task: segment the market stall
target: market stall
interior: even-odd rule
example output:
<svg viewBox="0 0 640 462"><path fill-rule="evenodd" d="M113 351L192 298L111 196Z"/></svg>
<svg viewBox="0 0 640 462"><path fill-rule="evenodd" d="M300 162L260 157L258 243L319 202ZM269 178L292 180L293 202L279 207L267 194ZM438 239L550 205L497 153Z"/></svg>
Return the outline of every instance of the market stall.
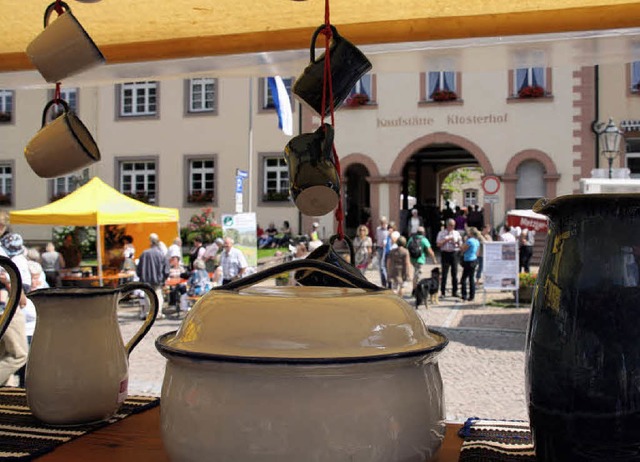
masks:
<svg viewBox="0 0 640 462"><path fill-rule="evenodd" d="M113 266L122 261L120 237L129 234L137 244L138 254L148 247L148 235L154 231L163 242L170 244L179 234L179 213L177 209L157 207L141 202L122 194L96 177L72 193L50 204L38 208L10 212L10 220L12 224L75 226L95 226L97 231L97 253L98 265L97 278L99 285L103 284L103 266L109 265Z"/></svg>

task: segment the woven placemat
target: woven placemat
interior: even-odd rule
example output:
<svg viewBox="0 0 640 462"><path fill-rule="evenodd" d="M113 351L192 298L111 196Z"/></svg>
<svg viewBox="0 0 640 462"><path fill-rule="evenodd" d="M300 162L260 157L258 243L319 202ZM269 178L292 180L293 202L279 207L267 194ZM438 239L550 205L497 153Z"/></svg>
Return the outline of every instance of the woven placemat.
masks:
<svg viewBox="0 0 640 462"><path fill-rule="evenodd" d="M527 421L517 421L482 419L473 417L468 419L460 430L459 435L463 440L459 462L532 462L536 460L529 424Z"/></svg>
<svg viewBox="0 0 640 462"><path fill-rule="evenodd" d="M121 420L129 416L151 408L157 406L160 400L156 397L131 396L126 399L116 414L108 421L87 425L69 427L69 428L49 426L38 421L31 413L27 405L25 390L21 388L11 388L5 387L0 389L0 461L19 461L28 460L51 451L62 444L81 436Z"/></svg>

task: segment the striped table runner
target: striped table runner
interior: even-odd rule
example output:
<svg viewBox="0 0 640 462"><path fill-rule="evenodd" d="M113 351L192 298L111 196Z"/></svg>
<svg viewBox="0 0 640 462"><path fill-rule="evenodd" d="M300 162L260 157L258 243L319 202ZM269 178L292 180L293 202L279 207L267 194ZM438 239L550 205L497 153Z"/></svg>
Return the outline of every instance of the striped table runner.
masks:
<svg viewBox="0 0 640 462"><path fill-rule="evenodd" d="M463 440L459 462L535 462L535 453L528 421L489 420L489 419L469 418L459 432Z"/></svg>
<svg viewBox="0 0 640 462"><path fill-rule="evenodd" d="M71 440L142 411L156 406L160 403L158 397L131 396L124 402L116 414L108 421L89 425L75 426L67 428L50 426L42 423L35 419L28 408L24 388L0 388L0 461L19 461L28 460L51 451L58 446Z"/></svg>

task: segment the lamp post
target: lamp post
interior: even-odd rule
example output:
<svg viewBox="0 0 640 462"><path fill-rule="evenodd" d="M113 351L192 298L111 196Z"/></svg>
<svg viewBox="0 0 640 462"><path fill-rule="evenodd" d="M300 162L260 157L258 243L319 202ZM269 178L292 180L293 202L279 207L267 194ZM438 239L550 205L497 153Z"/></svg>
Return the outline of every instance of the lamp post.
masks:
<svg viewBox="0 0 640 462"><path fill-rule="evenodd" d="M603 122L595 124L593 130L599 137L602 152L608 161L609 173L609 178L612 179L612 168L613 160L617 157L620 152L620 145L622 132L619 129L614 123L612 118L609 118L608 124L601 123Z"/></svg>

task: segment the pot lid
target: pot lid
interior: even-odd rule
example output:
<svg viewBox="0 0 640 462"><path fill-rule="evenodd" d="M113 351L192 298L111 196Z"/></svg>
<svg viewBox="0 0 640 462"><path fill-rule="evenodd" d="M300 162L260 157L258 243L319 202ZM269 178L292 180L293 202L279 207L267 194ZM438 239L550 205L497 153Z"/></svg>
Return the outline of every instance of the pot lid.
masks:
<svg viewBox="0 0 640 462"><path fill-rule="evenodd" d="M447 343L446 337L427 328L412 306L389 291L372 292L354 288L292 286L288 287L253 287L238 291L217 290L209 292L194 305L176 333L167 334L156 341L161 353L242 361L275 361L326 362L382 359L388 357L413 355L442 350Z"/></svg>

